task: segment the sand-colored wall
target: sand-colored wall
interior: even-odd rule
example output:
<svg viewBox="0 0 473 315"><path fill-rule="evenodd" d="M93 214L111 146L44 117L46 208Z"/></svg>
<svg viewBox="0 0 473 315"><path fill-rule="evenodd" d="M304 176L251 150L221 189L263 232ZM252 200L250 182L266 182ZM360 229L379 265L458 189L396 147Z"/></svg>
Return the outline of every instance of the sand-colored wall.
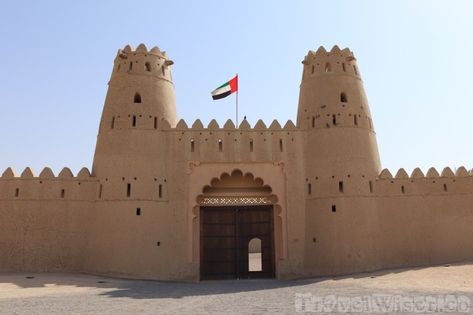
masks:
<svg viewBox="0 0 473 315"><path fill-rule="evenodd" d="M199 119L191 124L177 120L174 91L170 69L172 63L164 52L141 45L135 50L128 46L117 53L101 120L92 173L83 168L75 177L66 167L56 177L48 167L37 176L28 168L18 177L8 168L0 179L0 271L75 271L135 278L199 281L199 198L205 195L204 188L235 171L270 187L270 198L274 205L276 276L281 279L342 274L392 267L423 265L473 259L473 175L461 167L454 173L448 168L440 173L432 169L425 175L417 168L409 177L402 168L394 178L387 170L381 171L374 127L359 70L352 52L335 47L329 52L322 48L308 54L304 60L297 124L273 122L267 127L261 120L251 127L245 119L237 129L230 120L220 127L215 120L204 126ZM136 103L133 96L140 93L141 103ZM348 99L342 102L341 93Z"/></svg>
<svg viewBox="0 0 473 315"><path fill-rule="evenodd" d="M27 168L20 177L14 177L12 170L8 169L0 180L0 247L2 255L0 261L0 271L82 271L83 260L86 254L85 249L87 238L90 233L88 228L92 218L93 203L97 190L97 181L89 176L88 170L83 169L77 177L73 177L69 169L64 169L58 177L54 176L49 168L44 169L38 177L34 176L31 170Z"/></svg>
<svg viewBox="0 0 473 315"><path fill-rule="evenodd" d="M203 183L209 184L213 178L236 169L247 170L269 183L279 178L283 179L284 188L272 190L284 198L286 235L276 240L286 248L278 263L278 277L282 279L295 277L343 274L391 267L424 265L473 259L472 229L473 177L461 167L455 174L447 169L440 173L430 170L428 178L417 170L410 176L399 170L395 179L385 170L372 183L373 192L370 191L369 179L354 173L344 179L344 193L339 192L339 178L319 178L321 184L315 182L309 197L300 162L292 163L297 160L297 152L302 152L303 133L298 129L261 130L247 129L235 130L215 129L180 130L170 129L158 132L170 143L169 160L178 154L183 157L171 165L168 171L176 176L168 177L160 198L153 177L146 181L140 177L135 180L131 198L126 197L125 181L119 174L107 180L90 177L78 178L3 177L0 181L1 244L6 253L0 262L1 270L24 270L33 271L70 270L142 278L174 280L198 280L199 272L198 259L189 259L189 251L196 245L189 227L190 219L198 192L202 193ZM209 144L210 132L214 140L215 154L227 154L227 161L214 161L196 150L191 152L189 142L182 139L194 139L196 149L199 143ZM259 158L279 172L262 172L264 163L250 160L249 144L241 139L260 139L255 142L254 153L258 151L257 143L268 145ZM218 151L218 139L229 134L240 144ZM281 154L278 141L279 137L290 141L287 150ZM141 216L136 215L136 207L141 207ZM15 197L15 189L20 188L19 197ZM61 198L61 189L65 189L65 198ZM331 209L332 204L337 206L335 214Z"/></svg>
<svg viewBox="0 0 473 315"><path fill-rule="evenodd" d="M419 170L414 171L414 177L408 177L403 170L398 173L399 177L391 179L386 170L373 184L373 193L369 192L369 188L362 193L349 193L360 189L350 189L351 183L347 181L345 194L338 192L338 180L330 184L333 188L330 195L312 197L307 212L306 272L310 275L333 275L405 266L429 265L473 259L473 231L471 227L473 223L473 178L462 167L455 177L448 167L441 177L435 170L436 177L423 177ZM332 203L337 205L336 212L332 212ZM370 187L366 181L363 186Z"/></svg>

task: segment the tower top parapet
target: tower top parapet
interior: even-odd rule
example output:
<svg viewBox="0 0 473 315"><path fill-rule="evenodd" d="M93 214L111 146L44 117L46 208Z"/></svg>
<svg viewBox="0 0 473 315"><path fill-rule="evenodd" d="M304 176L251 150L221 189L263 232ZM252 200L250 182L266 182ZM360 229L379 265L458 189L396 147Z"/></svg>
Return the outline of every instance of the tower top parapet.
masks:
<svg viewBox="0 0 473 315"><path fill-rule="evenodd" d="M136 49L129 45L127 45L123 48L118 50L114 63L114 68L112 72L112 79L115 75L123 78L124 75L146 75L172 82L172 78L170 70L170 66L174 64L174 62L168 58L167 53L156 46L150 49L149 50L142 42Z"/></svg>
<svg viewBox="0 0 473 315"><path fill-rule="evenodd" d="M166 51L161 51L159 47L155 46L149 50L147 48L145 44L141 43L141 45L140 43L136 49L135 49L130 45L126 45L123 49L119 49L118 51L118 55L123 59L127 58L129 54L137 55L139 54L148 55L152 55L160 57L165 59L169 59L168 58Z"/></svg>
<svg viewBox="0 0 473 315"><path fill-rule="evenodd" d="M312 63L317 60L340 59L349 62L356 60L353 53L349 48L345 48L342 50L336 45L329 51L326 50L325 47L321 46L315 51L310 50L302 62L304 65Z"/></svg>
<svg viewBox="0 0 473 315"><path fill-rule="evenodd" d="M328 52L322 45L315 51L309 51L302 62L304 66L304 78L308 78L312 75L336 73L337 74L341 73L354 76L360 78L358 69L356 63L356 59L353 53L349 48L345 48L342 50L336 45Z"/></svg>

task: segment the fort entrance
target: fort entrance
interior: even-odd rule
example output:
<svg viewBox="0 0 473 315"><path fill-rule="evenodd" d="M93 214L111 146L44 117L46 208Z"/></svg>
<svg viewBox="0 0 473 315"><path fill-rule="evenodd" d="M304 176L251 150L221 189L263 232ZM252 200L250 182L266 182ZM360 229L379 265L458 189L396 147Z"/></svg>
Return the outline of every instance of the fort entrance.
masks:
<svg viewBox="0 0 473 315"><path fill-rule="evenodd" d="M200 198L200 274L201 280L220 279L274 278L275 273L274 220L271 187L263 185L263 181L248 174L243 175L241 171L236 170L231 174L225 174L219 179L214 179L210 186L205 187Z"/></svg>
<svg viewBox="0 0 473 315"><path fill-rule="evenodd" d="M201 207L201 279L235 279L258 278L274 278L273 214L272 206L260 206ZM259 244L259 246L252 246L252 244Z"/></svg>

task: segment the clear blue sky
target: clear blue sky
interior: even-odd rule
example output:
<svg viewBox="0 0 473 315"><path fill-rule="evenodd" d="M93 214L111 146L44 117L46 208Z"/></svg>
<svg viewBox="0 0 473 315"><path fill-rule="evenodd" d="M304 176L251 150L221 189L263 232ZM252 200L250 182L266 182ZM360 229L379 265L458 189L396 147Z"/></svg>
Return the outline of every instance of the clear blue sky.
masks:
<svg viewBox="0 0 473 315"><path fill-rule="evenodd" d="M0 15L1 63L0 110L0 170L12 165L19 174L25 166L32 166L37 175L44 166L51 166L56 174L64 166L69 166L75 173L83 166L91 167L97 131L113 60L118 49L129 43L136 46L143 41L149 48L156 45L165 50L175 62L173 69L179 116L190 124L199 117L206 124L214 117L221 123L234 116L234 101L232 97L212 102L209 92L238 72L240 76L240 98L241 112L253 125L259 117L268 124L274 119L285 121L296 117L299 86L302 68L301 61L309 49L315 50L321 45L330 48L335 44L352 49L356 55L370 103L383 166L394 171L403 166L409 171L419 165L425 172L430 166L473 167L473 99L473 1L419 1L173 1L2 1Z"/></svg>

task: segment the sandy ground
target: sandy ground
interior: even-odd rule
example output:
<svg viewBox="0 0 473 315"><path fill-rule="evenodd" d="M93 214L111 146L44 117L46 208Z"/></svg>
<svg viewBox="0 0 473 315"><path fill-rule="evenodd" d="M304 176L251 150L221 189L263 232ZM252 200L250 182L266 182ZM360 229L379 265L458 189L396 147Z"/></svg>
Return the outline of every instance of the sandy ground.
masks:
<svg viewBox="0 0 473 315"><path fill-rule="evenodd" d="M267 313L276 314L289 314L309 311L317 313L358 313L362 310L374 313L413 313L411 308L380 309L373 310L372 306L362 309L351 303L351 309L330 308L320 308L320 301L326 302L328 298L336 298L338 308L341 300L348 298L354 300L379 296L393 296L408 299L426 297L438 301L429 306L434 312L441 313L448 311L452 313L465 312L473 314L473 263L422 268L390 270L334 278L294 280L289 281L267 280L251 280L207 281L199 283L176 283L153 281L127 280L75 274L0 274L0 314L62 314L66 313L81 314L211 314L236 313L259 314ZM449 310L437 302L447 296L457 302L456 306L451 303Z"/></svg>

